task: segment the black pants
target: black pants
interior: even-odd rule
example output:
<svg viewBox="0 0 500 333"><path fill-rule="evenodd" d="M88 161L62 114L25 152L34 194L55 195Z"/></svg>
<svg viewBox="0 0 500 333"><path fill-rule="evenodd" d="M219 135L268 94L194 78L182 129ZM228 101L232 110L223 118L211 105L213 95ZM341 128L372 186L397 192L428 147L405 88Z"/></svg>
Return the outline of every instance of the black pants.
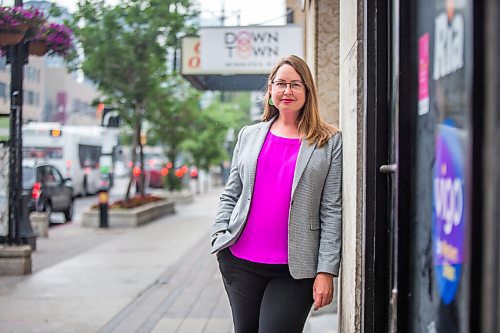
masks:
<svg viewBox="0 0 500 333"><path fill-rule="evenodd" d="M303 279L297 280L291 277L287 264L264 264L252 262L235 257L227 248L218 253L217 257L225 288L228 295L232 311L235 333L301 333L313 302L313 287L314 279Z"/></svg>

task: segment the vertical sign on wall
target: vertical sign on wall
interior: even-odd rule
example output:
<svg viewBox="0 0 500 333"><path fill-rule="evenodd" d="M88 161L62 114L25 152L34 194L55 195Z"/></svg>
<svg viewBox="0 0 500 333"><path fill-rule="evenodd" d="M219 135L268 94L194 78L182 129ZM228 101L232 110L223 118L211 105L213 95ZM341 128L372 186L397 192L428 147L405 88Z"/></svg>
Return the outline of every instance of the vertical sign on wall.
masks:
<svg viewBox="0 0 500 333"><path fill-rule="evenodd" d="M470 213L469 194L474 185L470 183L471 126L473 53L472 36L472 0L418 0L416 40L414 47L414 56L417 63L416 74L417 85L414 94L418 103L417 110L415 181L417 201L414 205L416 219L412 263L415 273L412 279L412 297L411 312L412 332L468 332L469 314L470 260L468 251L470 242Z"/></svg>
<svg viewBox="0 0 500 333"><path fill-rule="evenodd" d="M465 257L465 241L464 232L465 224L464 213L467 207L464 198L465 188L464 165L465 143L463 133L460 129L456 128L453 123L444 123L438 126L435 153L435 160L433 186L434 201L433 220L433 235L435 272L441 300L446 304L450 304L455 297L460 282L462 267Z"/></svg>
<svg viewBox="0 0 500 333"><path fill-rule="evenodd" d="M418 80L418 114L421 115L427 114L429 111L429 32L419 38L419 57Z"/></svg>
<svg viewBox="0 0 500 333"><path fill-rule="evenodd" d="M468 7L466 1L442 1L435 1L436 10L433 21L432 65L432 78L433 82L430 102L433 106L436 124L435 133L433 180L432 240L433 246L434 279L440 304L437 308L435 328L437 332L462 331L466 330L468 302L467 290L470 273L467 268L468 230L468 202L466 194L471 186L469 182L469 172L467 163L470 117L470 90L471 86L466 64L466 43L470 44L466 30L466 17ZM471 57L468 57L468 66L471 66Z"/></svg>

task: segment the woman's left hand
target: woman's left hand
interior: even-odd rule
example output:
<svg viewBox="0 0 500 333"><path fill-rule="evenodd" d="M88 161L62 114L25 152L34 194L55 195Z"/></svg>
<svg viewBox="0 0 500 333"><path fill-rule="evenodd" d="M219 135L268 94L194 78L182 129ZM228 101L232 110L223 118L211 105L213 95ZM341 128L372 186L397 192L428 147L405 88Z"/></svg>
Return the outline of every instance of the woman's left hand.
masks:
<svg viewBox="0 0 500 333"><path fill-rule="evenodd" d="M333 275L328 273L318 273L315 279L313 287L314 311L315 311L331 303L333 299L333 294L334 290L333 283Z"/></svg>

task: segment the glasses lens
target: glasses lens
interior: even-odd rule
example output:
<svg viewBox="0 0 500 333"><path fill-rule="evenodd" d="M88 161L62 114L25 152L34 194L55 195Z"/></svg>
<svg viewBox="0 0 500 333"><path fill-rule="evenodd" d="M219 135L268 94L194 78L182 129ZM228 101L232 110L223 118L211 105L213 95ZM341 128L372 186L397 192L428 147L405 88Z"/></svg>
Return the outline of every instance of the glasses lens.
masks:
<svg viewBox="0 0 500 333"><path fill-rule="evenodd" d="M273 84L275 88L278 92L282 92L285 91L287 86L290 85L290 89L295 92L301 92L304 88L304 86L302 82L298 81L291 82L279 81L274 81Z"/></svg>
<svg viewBox="0 0 500 333"><path fill-rule="evenodd" d="M282 91L286 89L287 84L284 82L274 82L274 84L275 88L279 91Z"/></svg>

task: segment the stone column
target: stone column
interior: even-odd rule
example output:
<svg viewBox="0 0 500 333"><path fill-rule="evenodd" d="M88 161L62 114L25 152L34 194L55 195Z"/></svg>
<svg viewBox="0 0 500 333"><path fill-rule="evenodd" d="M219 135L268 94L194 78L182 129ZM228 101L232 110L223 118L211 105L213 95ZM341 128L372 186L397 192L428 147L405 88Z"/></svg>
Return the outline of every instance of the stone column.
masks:
<svg viewBox="0 0 500 333"><path fill-rule="evenodd" d="M304 3L304 18L300 21L304 21L305 47L305 57L313 73L318 89L319 108L321 116L328 122L339 128L339 43L340 39L339 10L339 3L328 0L311 0Z"/></svg>
<svg viewBox="0 0 500 333"><path fill-rule="evenodd" d="M319 109L322 117L328 122L339 128L339 44L340 40L339 9L339 3L336 1L321 0L317 2L317 9L316 32L315 36L316 42L315 56L316 72L316 81L318 88Z"/></svg>
<svg viewBox="0 0 500 333"><path fill-rule="evenodd" d="M313 72L318 88L319 106L322 117L342 130L344 146L343 151L343 255L339 285L335 292L339 299L339 325L338 332L361 332L362 324L363 234L362 234L364 219L363 207L364 187L364 144L363 69L363 8L364 4L362 0L304 0L304 11L305 57Z"/></svg>
<svg viewBox="0 0 500 333"><path fill-rule="evenodd" d="M340 127L343 133L343 258L341 269L340 289L339 332L362 332L363 248L363 234L364 212L363 204L365 179L364 172L364 132L363 79L364 75L363 50L363 35L364 25L363 0L340 0L340 123Z"/></svg>

